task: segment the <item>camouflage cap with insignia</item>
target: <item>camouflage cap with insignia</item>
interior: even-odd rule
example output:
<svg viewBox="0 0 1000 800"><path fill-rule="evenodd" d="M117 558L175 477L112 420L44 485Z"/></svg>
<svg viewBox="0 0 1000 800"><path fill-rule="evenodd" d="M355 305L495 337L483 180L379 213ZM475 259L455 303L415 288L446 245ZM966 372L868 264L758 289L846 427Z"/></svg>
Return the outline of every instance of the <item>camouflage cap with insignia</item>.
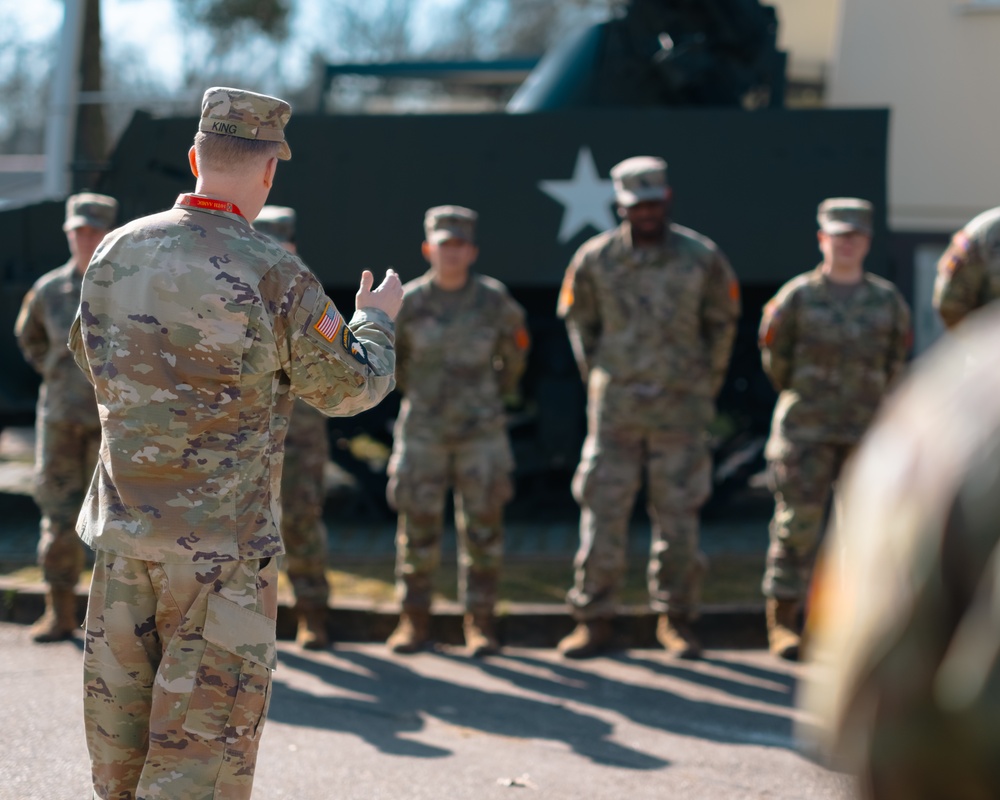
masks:
<svg viewBox="0 0 1000 800"><path fill-rule="evenodd" d="M292 156L284 135L284 129L291 115L291 107L289 103L281 99L241 89L224 87L211 87L204 93L199 131L239 137L246 139L279 142L278 159L287 160Z"/></svg>
<svg viewBox="0 0 1000 800"><path fill-rule="evenodd" d="M293 242L295 237L296 213L293 208L273 205L265 205L253 223L255 229L281 242Z"/></svg>
<svg viewBox="0 0 1000 800"><path fill-rule="evenodd" d="M90 226L98 229L109 230L114 227L118 209L118 201L108 195L87 192L71 195L66 201L66 215L62 230L67 231L84 226Z"/></svg>
<svg viewBox="0 0 1000 800"><path fill-rule="evenodd" d="M627 159L614 166L610 173L614 187L616 201L620 206L629 207L645 201L664 201L667 197L669 188L667 181L667 163L661 158L650 156L635 156Z"/></svg>
<svg viewBox="0 0 1000 800"><path fill-rule="evenodd" d="M452 205L431 207L425 214L424 224L426 241L433 243L438 243L452 239L459 239L471 244L475 242L475 231L478 214L474 211L464 207Z"/></svg>
<svg viewBox="0 0 1000 800"><path fill-rule="evenodd" d="M873 204L860 198L840 197L826 199L818 206L817 220L822 231L830 235L836 235L855 231L870 235L873 227Z"/></svg>

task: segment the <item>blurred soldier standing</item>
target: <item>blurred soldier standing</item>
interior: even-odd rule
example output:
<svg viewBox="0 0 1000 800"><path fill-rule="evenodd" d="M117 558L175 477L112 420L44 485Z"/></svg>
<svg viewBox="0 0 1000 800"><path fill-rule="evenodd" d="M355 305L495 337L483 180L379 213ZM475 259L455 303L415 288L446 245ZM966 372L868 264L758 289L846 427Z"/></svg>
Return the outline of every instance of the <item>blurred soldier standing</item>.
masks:
<svg viewBox="0 0 1000 800"><path fill-rule="evenodd" d="M324 467L329 458L329 444L326 416L304 401L296 400L286 431L281 484L281 531L285 554L282 560L295 598L295 609L298 623L296 643L307 649L325 649L329 644L326 623L330 589L326 574L327 556L327 531L323 521L324 491ZM298 254L295 239L296 214L293 208L265 205L253 224L255 229L270 236L291 254Z"/></svg>
<svg viewBox="0 0 1000 800"><path fill-rule="evenodd" d="M725 378L740 309L738 282L727 260L713 242L691 230L669 222L672 191L667 184L666 163L657 157L639 156L621 162L611 170L622 225L585 242L570 261L556 312L565 320L574 354L588 391L588 432L572 488L581 509L580 547L575 559L575 582L567 597L578 626L558 646L565 657L590 657L609 643L617 593L624 577L629 519L645 471L652 531L648 581L652 608L659 613L657 639L669 652L682 657L697 657L702 651L689 625L698 613L699 588L705 566L698 548L698 513L711 490L711 460L705 430L715 415L714 402Z"/></svg>
<svg viewBox="0 0 1000 800"><path fill-rule="evenodd" d="M981 800L998 797L1000 781L1000 517L1000 315L989 309L963 324L956 334L923 358L885 406L846 473L841 506L843 512L823 550L809 622L811 635L810 658L816 662L800 695L804 707L819 718L820 729L799 730L819 745L836 767L860 776L860 795L867 800Z"/></svg>
<svg viewBox="0 0 1000 800"><path fill-rule="evenodd" d="M42 512L38 558L47 586L46 611L30 630L36 642L50 642L70 638L78 625L74 590L85 562L84 549L75 532L76 519L96 463L101 434L94 389L77 367L66 343L78 306L83 275L97 246L114 224L119 204L109 196L85 192L68 197L64 229L72 256L66 264L43 275L24 298L14 331L24 357L42 377L36 412L36 469L35 500Z"/></svg>
<svg viewBox="0 0 1000 800"><path fill-rule="evenodd" d="M197 181L195 192L180 195L172 209L131 222L103 240L84 278L79 312L69 339L77 361L94 382L102 423L102 446L97 470L78 522L80 537L97 551L86 624L84 713L95 795L102 798L202 797L249 798L275 663L276 558L282 554L278 501L285 423L296 395L328 414L352 414L376 405L393 387L393 319L403 298L399 278L391 271L374 291L372 272L364 270L350 326L302 262L249 225L266 202L279 160L291 158L283 131L292 110L285 101L239 89L216 87L205 91L199 130L188 157Z"/></svg>
<svg viewBox="0 0 1000 800"><path fill-rule="evenodd" d="M985 305L1000 296L1000 206L980 214L954 235L949 247L939 261L933 299L933 304L947 328L953 328L972 311Z"/></svg>
<svg viewBox="0 0 1000 800"><path fill-rule="evenodd" d="M453 488L459 553L459 597L465 608L464 633L468 652L475 657L498 651L493 621L503 550L503 507L513 494L511 475L514 465L506 425L503 400L516 396L530 345L523 309L497 280L469 272L479 253L475 243L476 212L457 206L438 206L425 212L423 254L431 269L404 286L404 303L397 322L397 384L404 397L394 431L394 446L389 466L388 501L398 512L396 577L401 606L400 623L386 643L393 652L412 653L428 641L434 571L439 563L446 493Z"/></svg>
<svg viewBox="0 0 1000 800"><path fill-rule="evenodd" d="M911 342L910 309L897 289L888 281L864 271L864 261L871 247L872 204L858 198L830 198L820 203L818 242L824 259L818 267L787 282L765 306L760 327L760 344L764 370L779 393L765 452L775 504L762 589L765 596L770 649L776 655L793 661L799 654L798 612L804 600L831 490L845 462L866 429L888 387L904 366Z"/></svg>

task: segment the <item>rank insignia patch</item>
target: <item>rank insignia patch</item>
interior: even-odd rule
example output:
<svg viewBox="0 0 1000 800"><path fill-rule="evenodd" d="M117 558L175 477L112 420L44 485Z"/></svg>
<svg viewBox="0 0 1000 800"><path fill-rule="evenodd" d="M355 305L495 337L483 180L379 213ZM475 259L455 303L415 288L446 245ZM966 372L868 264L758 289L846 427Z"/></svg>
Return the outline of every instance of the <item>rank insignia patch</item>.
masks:
<svg viewBox="0 0 1000 800"><path fill-rule="evenodd" d="M343 326L343 345L345 349L354 359L364 366L368 366L369 364L366 348L357 339L349 327L346 325Z"/></svg>
<svg viewBox="0 0 1000 800"><path fill-rule="evenodd" d="M332 303L328 302L323 314L315 324L314 327L320 334L325 339L330 342L335 340L339 331L343 324L342 317Z"/></svg>

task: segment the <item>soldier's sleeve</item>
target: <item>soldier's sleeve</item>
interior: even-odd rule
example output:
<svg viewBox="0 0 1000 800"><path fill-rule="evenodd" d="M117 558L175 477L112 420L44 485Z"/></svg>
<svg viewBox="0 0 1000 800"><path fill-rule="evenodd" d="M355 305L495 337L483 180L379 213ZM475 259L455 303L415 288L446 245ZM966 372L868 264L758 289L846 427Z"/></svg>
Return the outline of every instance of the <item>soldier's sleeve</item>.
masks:
<svg viewBox="0 0 1000 800"><path fill-rule="evenodd" d="M383 312L375 308L358 309L349 322L343 318L314 275L306 270L298 275L285 297L286 313L276 316L275 329L283 368L291 380L291 392L328 416L349 416L374 407L393 389L395 361L393 321Z"/></svg>
<svg viewBox="0 0 1000 800"><path fill-rule="evenodd" d="M91 384L94 385L94 380L86 354L86 348L83 340L82 329L81 311L79 308L70 329L67 345L72 353L76 364L83 372Z"/></svg>
<svg viewBox="0 0 1000 800"><path fill-rule="evenodd" d="M39 375L43 372L45 357L51 345L42 316L42 312L35 289L33 287L24 298L15 325L15 335L20 349L25 359Z"/></svg>
<svg viewBox="0 0 1000 800"><path fill-rule="evenodd" d="M602 329L595 287L586 265L586 261L579 250L567 269L560 292L557 308L557 315L564 320L574 356L583 379L586 383L598 346Z"/></svg>
<svg viewBox="0 0 1000 800"><path fill-rule="evenodd" d="M712 253L702 306L702 333L705 342L712 384L713 396L718 394L722 387L731 357L738 319L741 311L740 290L736 275L725 256L719 250Z"/></svg>
<svg viewBox="0 0 1000 800"><path fill-rule="evenodd" d="M890 354L887 363L887 378L890 386L900 377L906 364L913 341L912 318L909 306L898 290L894 290L892 297L895 304L895 322Z"/></svg>
<svg viewBox="0 0 1000 800"><path fill-rule="evenodd" d="M963 229L955 234L948 248L938 262L933 297L933 305L947 328L953 328L968 314L982 304L986 281L986 265L982 257L978 243Z"/></svg>
<svg viewBox="0 0 1000 800"><path fill-rule="evenodd" d="M519 383L526 367L528 354L530 349L530 337L527 329L525 312L522 306L506 293L503 297L503 309L501 317L501 328L498 334L496 355L499 360L499 384L504 398L513 403L517 399Z"/></svg>
<svg viewBox="0 0 1000 800"><path fill-rule="evenodd" d="M758 341L761 352L763 368L775 389L780 392L787 388L792 373L795 325L794 295L780 292L764 306L760 325Z"/></svg>
<svg viewBox="0 0 1000 800"><path fill-rule="evenodd" d="M395 371L396 389L403 394L407 392L409 359L411 351L409 336L409 331L406 296L404 295L403 305L395 321Z"/></svg>

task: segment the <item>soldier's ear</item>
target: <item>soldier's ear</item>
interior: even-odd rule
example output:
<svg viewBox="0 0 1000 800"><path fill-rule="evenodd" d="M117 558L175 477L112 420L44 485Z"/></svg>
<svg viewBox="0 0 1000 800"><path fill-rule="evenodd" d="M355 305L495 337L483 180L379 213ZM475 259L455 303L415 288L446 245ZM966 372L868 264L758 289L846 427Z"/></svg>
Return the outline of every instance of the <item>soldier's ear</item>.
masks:
<svg viewBox="0 0 1000 800"><path fill-rule="evenodd" d="M197 163L195 146L191 146L188 153L189 163L191 171L195 178L199 178L199 173Z"/></svg>
<svg viewBox="0 0 1000 800"><path fill-rule="evenodd" d="M264 180L265 186L269 189L272 187L276 171L278 159L275 157L271 157L268 161L265 167Z"/></svg>
<svg viewBox="0 0 1000 800"><path fill-rule="evenodd" d="M422 254L425 260L429 262L431 261L431 248L430 243L425 240L422 242L421 249Z"/></svg>

